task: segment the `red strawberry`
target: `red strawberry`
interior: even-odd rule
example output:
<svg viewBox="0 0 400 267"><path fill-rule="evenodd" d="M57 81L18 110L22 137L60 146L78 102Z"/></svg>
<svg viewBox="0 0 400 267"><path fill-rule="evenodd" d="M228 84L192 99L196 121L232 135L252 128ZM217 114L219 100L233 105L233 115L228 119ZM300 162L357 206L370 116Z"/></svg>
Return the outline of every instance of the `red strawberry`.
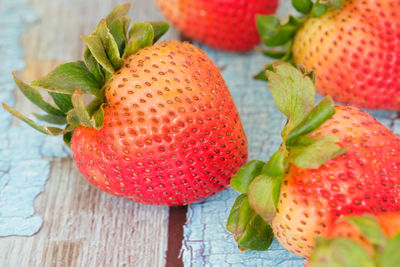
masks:
<svg viewBox="0 0 400 267"><path fill-rule="evenodd" d="M233 173L247 160L247 141L235 105L228 89L217 68L204 52L190 44L176 41L167 41L153 46L153 40L157 40L168 28L164 23L135 23L129 33L129 39L123 41L127 27L125 15L129 6L118 6L106 19L101 22L92 35L83 37L88 46L85 55L85 62L68 63L60 66L46 77L33 82L31 87L16 80L21 90L32 100L54 117L63 119L67 124L65 130L38 126L7 106L8 110L43 132L50 134L65 134L65 140L71 139L73 157L80 171L88 181L103 191L142 203L162 205L182 205L206 198L226 188ZM48 90L60 109L44 103L35 88ZM97 96L90 104L85 106L81 91ZM116 47L122 50L111 50Z"/></svg>
<svg viewBox="0 0 400 267"><path fill-rule="evenodd" d="M338 221L333 227L332 232L328 233L329 238L321 237L317 238L315 247L307 265L309 267L317 267L322 266L326 267L335 266L351 267L356 266L374 267L378 266L387 267L393 267L400 266L400 259L398 252L400 245L400 213L383 213L376 216L367 215L359 216L347 216L343 219Z"/></svg>
<svg viewBox="0 0 400 267"><path fill-rule="evenodd" d="M260 39L255 26L255 14L270 14L275 12L278 4L278 0L199 0L155 0L158 6L167 19L168 19L186 36L197 41L202 42L214 48L223 50L243 52L250 50L259 43Z"/></svg>
<svg viewBox="0 0 400 267"><path fill-rule="evenodd" d="M271 91L278 108L288 117L288 121L282 133L283 142L278 151L273 155L268 163L255 161L242 168L231 181L232 186L244 194L240 198L247 198L249 205L245 207L249 214L258 215L270 224L279 242L290 251L304 257L309 257L316 236L331 234L335 222L344 215L355 215L367 212L376 215L388 212L400 212L400 140L385 127L372 117L355 107L347 106L333 105L330 98L326 98L313 108L315 93L311 78L304 75L288 64L276 65L273 72L267 72ZM267 249L271 235L267 226L261 239L265 241L264 245L253 245L254 239L259 243L261 238L256 238L237 226L249 220L245 218L234 218L244 204L238 201L232 210L228 225L228 229L235 234L240 246L249 249Z"/></svg>
<svg viewBox="0 0 400 267"><path fill-rule="evenodd" d="M310 9L299 5L298 10L306 14L306 19L302 18L291 24L290 33L284 37L272 34L270 30L260 32L267 45L282 45L287 42L284 59L316 72L316 89L323 95L330 95L335 100L342 103L353 104L363 108L395 110L400 111L400 46L400 0L361 0L345 1L341 0L331 1L337 9L329 8L319 3L313 5L311 0L295 0L294 3L309 2ZM258 25L264 25L260 20Z"/></svg>

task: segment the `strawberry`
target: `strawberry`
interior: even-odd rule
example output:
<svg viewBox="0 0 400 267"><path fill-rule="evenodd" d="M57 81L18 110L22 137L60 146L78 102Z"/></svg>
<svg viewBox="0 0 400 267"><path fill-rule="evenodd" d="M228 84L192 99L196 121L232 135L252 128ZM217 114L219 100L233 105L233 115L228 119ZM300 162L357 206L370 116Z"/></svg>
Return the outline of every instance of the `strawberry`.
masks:
<svg viewBox="0 0 400 267"><path fill-rule="evenodd" d="M3 103L7 110L43 133L54 135L63 134L66 142L70 144L74 160L79 170L90 183L103 191L141 203L161 205L183 205L209 197L227 187L233 173L247 160L247 140L231 95L217 68L204 52L188 43L169 41L153 44L168 28L168 24L157 22L133 24L127 37L129 21L125 16L129 8L128 3L115 8L106 19L102 20L91 35L81 37L86 43L85 60L61 65L45 77L35 81L30 86L15 78L18 86L27 97L49 114L37 116L39 119L66 124L65 128L39 126ZM44 101L37 89L43 89L49 92L57 107ZM87 106L81 94L90 94L92 100Z"/></svg>
<svg viewBox="0 0 400 267"><path fill-rule="evenodd" d="M280 23L277 18L258 17L258 22L260 33L266 45L271 46L283 46L281 50L265 51L265 54L301 65L310 70L314 70L316 74L316 89L323 95L329 95L335 100L342 103L356 105L360 107L374 109L383 109L400 111L400 79L398 78L400 70L400 18L400 0L354 0L350 1L342 0L324 1L328 4L321 4L318 0L315 4L310 0L293 0L294 7L305 15L300 18L292 18L286 23ZM266 77L261 73L257 77L262 79Z"/></svg>
<svg viewBox="0 0 400 267"><path fill-rule="evenodd" d="M255 25L255 14L270 14L275 12L278 4L278 0L223 0L156 0L157 5L167 19L169 20L187 37L206 44L214 48L222 50L244 52L250 50L260 42Z"/></svg>
<svg viewBox="0 0 400 267"><path fill-rule="evenodd" d="M334 226L331 233L328 233L328 238L324 237L317 238L315 247L307 265L309 267L317 267L322 266L327 267L339 266L350 267L354 266L377 267L375 266L393 267L400 266L400 259L398 252L400 245L400 213L383 213L376 216L372 216L367 214L360 216L347 216L337 222Z"/></svg>
<svg viewBox="0 0 400 267"><path fill-rule="evenodd" d="M335 105L329 97L325 98L314 108L315 90L312 80L314 76L309 73L302 73L288 63L274 65L274 71L267 71L271 92L278 109L286 115L288 120L282 132L283 143L267 163L256 160L252 161L239 170L231 182L232 186L241 193L232 208L227 227L234 235L241 248L263 250L267 249L272 239L272 231L281 244L290 251L303 257L308 257L314 245L315 237L327 235L331 232L336 221L346 215L357 215L367 213L378 215L388 212L400 212L400 140L384 126L356 107Z"/></svg>

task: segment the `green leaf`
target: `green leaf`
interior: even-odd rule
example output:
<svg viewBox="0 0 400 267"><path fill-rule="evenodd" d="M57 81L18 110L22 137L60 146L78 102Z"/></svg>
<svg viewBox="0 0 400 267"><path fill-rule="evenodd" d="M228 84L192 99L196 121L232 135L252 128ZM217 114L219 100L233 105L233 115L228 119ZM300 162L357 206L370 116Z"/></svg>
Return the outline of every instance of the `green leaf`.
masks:
<svg viewBox="0 0 400 267"><path fill-rule="evenodd" d="M94 35L98 36L100 38L104 48L107 56L110 62L113 66L113 69L116 70L120 68L123 64L124 60L120 58L120 54L118 46L113 36L110 32L107 26L106 20L104 19L99 22L93 34Z"/></svg>
<svg viewBox="0 0 400 267"><path fill-rule="evenodd" d="M153 44L154 34L153 28L151 24L149 23L135 23L132 27L129 33L130 38L129 40L123 56L124 59L128 57L130 55L134 54L144 47L150 46Z"/></svg>
<svg viewBox="0 0 400 267"><path fill-rule="evenodd" d="M251 183L249 187L248 194L248 199L251 206L255 212L263 218L266 222L270 223L276 215L276 206L279 199L280 189L282 180L282 176L268 176L264 174L261 174L254 179Z"/></svg>
<svg viewBox="0 0 400 267"><path fill-rule="evenodd" d="M132 19L127 17L123 17L119 20L121 20L124 32L125 37L126 36L128 35L128 31L131 20Z"/></svg>
<svg viewBox="0 0 400 267"><path fill-rule="evenodd" d="M287 51L270 50L263 50L260 52L266 56L276 59L280 59L281 58L287 54Z"/></svg>
<svg viewBox="0 0 400 267"><path fill-rule="evenodd" d="M272 47L281 46L289 42L294 36L299 27L295 25L290 25L292 24L288 23L278 27L274 33L268 38L264 38L263 41L265 45Z"/></svg>
<svg viewBox="0 0 400 267"><path fill-rule="evenodd" d="M342 8L340 7L344 4L342 3L346 0L328 0L328 2L333 8L337 9Z"/></svg>
<svg viewBox="0 0 400 267"><path fill-rule="evenodd" d="M305 136L301 136L296 139L296 140L292 145L295 147L299 147L304 146L302 147L308 146L316 142L318 140L313 138Z"/></svg>
<svg viewBox="0 0 400 267"><path fill-rule="evenodd" d="M15 82L18 87L23 94L33 103L41 109L46 112L53 115L59 116L63 116L64 113L50 104L45 101L44 100L41 94L36 90L30 86L26 84L20 80L15 76L15 73L12 73Z"/></svg>
<svg viewBox="0 0 400 267"><path fill-rule="evenodd" d="M314 5L311 12L312 17L316 18L320 17L326 13L331 7L330 5L326 4L322 4L317 1Z"/></svg>
<svg viewBox="0 0 400 267"><path fill-rule="evenodd" d="M104 121L104 111L102 105L97 111L96 110L92 116L90 114L84 103L81 90L78 88L74 93L72 96L72 101L74 108L75 113L69 113L69 117L67 113L67 119L70 125L76 125L76 120L75 115L79 118L80 124L81 124L87 127L92 127L98 130L98 129L102 128Z"/></svg>
<svg viewBox="0 0 400 267"><path fill-rule="evenodd" d="M260 72L253 76L254 79L257 80L264 81L268 81L268 79L266 75L266 68L264 68L264 69L260 71Z"/></svg>
<svg viewBox="0 0 400 267"><path fill-rule="evenodd" d="M299 28L304 25L305 21L307 20L303 18L304 17L299 18L292 15L290 15L289 18L288 24L295 26L298 28Z"/></svg>
<svg viewBox="0 0 400 267"><path fill-rule="evenodd" d="M103 45L102 41L100 37L95 35L90 35L88 36L81 36L81 39L86 43L88 48L93 56L96 60L106 71L110 73L114 73L114 68L107 56L107 54Z"/></svg>
<svg viewBox="0 0 400 267"><path fill-rule="evenodd" d="M259 33L265 45L272 47L279 46L286 44L293 39L294 36L298 29L303 25L304 21L300 19L290 16L287 23L282 25L277 17L269 15L270 16L262 15L256 15L256 25Z"/></svg>
<svg viewBox="0 0 400 267"><path fill-rule="evenodd" d="M292 130L291 130L286 139L286 145L291 145L299 137L310 133L316 129L321 125L327 120L332 117L335 112L334 104L331 97L327 96L317 104L304 119Z"/></svg>
<svg viewBox="0 0 400 267"><path fill-rule="evenodd" d="M248 200L246 195L240 195L236 200L232 208L227 224L227 230L233 234L238 246L244 249L261 250L267 250L271 243L273 239L273 235L271 227L258 215L254 211L251 207Z"/></svg>
<svg viewBox="0 0 400 267"><path fill-rule="evenodd" d="M239 192L243 193L247 193L248 192L248 188L252 180L258 175L259 175L262 169L265 164L265 162L257 160L252 160L238 170L231 180L230 182L231 186Z"/></svg>
<svg viewBox="0 0 400 267"><path fill-rule="evenodd" d="M66 118L65 116L60 116L49 114L39 114L33 113L33 114L37 119L53 124L63 125L67 123Z"/></svg>
<svg viewBox="0 0 400 267"><path fill-rule="evenodd" d="M289 154L289 162L301 168L306 169L317 169L326 162L346 152L347 148L343 148L336 144L340 139L333 135L327 135L322 138L307 146L291 146Z"/></svg>
<svg viewBox="0 0 400 267"><path fill-rule="evenodd" d="M90 119L90 116L87 110L82 96L82 92L78 89L76 89L72 96L72 101L74 108L76 114L81 124L87 127L92 127L92 123Z"/></svg>
<svg viewBox="0 0 400 267"><path fill-rule="evenodd" d="M105 82L105 79L103 71L101 66L94 57L90 51L88 47L86 47L84 54L84 62L88 70L91 72L98 82L100 86L103 86Z"/></svg>
<svg viewBox="0 0 400 267"><path fill-rule="evenodd" d="M313 4L311 0L292 0L292 4L295 9L299 12L304 14L308 14L311 11Z"/></svg>
<svg viewBox="0 0 400 267"><path fill-rule="evenodd" d="M98 82L91 72L86 68L85 64L81 60L76 62L67 63L59 66L43 78L36 80L32 82L32 86L45 89L46 90L52 92L67 94L72 94L76 88L81 88L82 92L93 94L98 94L100 90L100 86Z"/></svg>
<svg viewBox="0 0 400 267"><path fill-rule="evenodd" d="M154 22L149 22L153 28L154 34L153 43L157 42L169 29L169 27L170 27L168 23L161 21L156 21Z"/></svg>
<svg viewBox="0 0 400 267"><path fill-rule="evenodd" d="M67 123L73 127L77 127L77 126L81 125L81 123L76 111L74 110L76 109L74 109L70 110L67 114L67 118L66 116L67 122Z"/></svg>
<svg viewBox="0 0 400 267"><path fill-rule="evenodd" d="M238 224L240 209L245 199L247 199L247 195L245 194L240 194L236 199L231 209L229 217L228 217L226 229L230 232L234 234L236 234L237 228L238 228Z"/></svg>
<svg viewBox="0 0 400 267"><path fill-rule="evenodd" d="M256 15L256 26L260 36L263 39L268 39L272 36L276 34L277 29L280 25L280 21L276 16L270 15Z"/></svg>
<svg viewBox="0 0 400 267"><path fill-rule="evenodd" d="M103 99L99 98L96 98L94 99L88 104L86 108L89 114L91 115L103 105Z"/></svg>
<svg viewBox="0 0 400 267"><path fill-rule="evenodd" d="M270 158L269 160L264 166L261 172L261 173L266 174L270 176L282 176L284 173L287 167L286 157L287 157L286 152L281 149L280 149L274 153Z"/></svg>
<svg viewBox="0 0 400 267"><path fill-rule="evenodd" d="M88 47L86 46L84 53L84 62L88 70L93 74L100 85L103 85L104 83L104 75L103 70L101 66L97 61L96 59L92 54Z"/></svg>
<svg viewBox="0 0 400 267"><path fill-rule="evenodd" d="M62 134L66 133L65 132L64 130L59 128L47 126L40 126L38 125L34 122L23 115L21 113L10 107L4 103L2 103L3 108L11 114L16 117L23 121L29 125L33 128L45 134L54 136Z"/></svg>
<svg viewBox="0 0 400 267"><path fill-rule="evenodd" d="M97 130L102 128L104 124L104 104L103 104L93 113L92 118L93 122L94 120L94 128L97 129Z"/></svg>
<svg viewBox="0 0 400 267"><path fill-rule="evenodd" d="M278 109L288 118L288 122L282 132L282 136L285 141L287 134L301 122L311 110L315 101L315 90L314 85L310 77L287 63L274 64L274 70L265 72L270 82L269 87L275 103Z"/></svg>
<svg viewBox="0 0 400 267"><path fill-rule="evenodd" d="M130 8L131 4L128 2L126 2L117 6L107 15L106 19L107 25L110 25L113 21L125 16L128 12Z"/></svg>
<svg viewBox="0 0 400 267"><path fill-rule="evenodd" d="M333 239L327 239L319 236L316 240L316 244L309 260L308 267L351 267L355 266L370 267L376 267L373 261L368 254L360 245L355 242L348 239L339 238Z"/></svg>
<svg viewBox="0 0 400 267"><path fill-rule="evenodd" d="M388 241L387 245L382 252L377 257L377 262L379 267L396 267L400 266L400 252L399 254L400 248L400 233L398 233L392 238Z"/></svg>
<svg viewBox="0 0 400 267"><path fill-rule="evenodd" d="M65 144L69 147L71 146L71 141L73 133L72 131L70 132L68 132L63 135L63 140Z"/></svg>
<svg viewBox="0 0 400 267"><path fill-rule="evenodd" d="M371 215L366 215L362 216L346 216L345 219L347 221L351 224L357 227L360 231L372 244L383 247L387 244L387 239L381 227L375 217Z"/></svg>
<svg viewBox="0 0 400 267"><path fill-rule="evenodd" d="M109 31L113 37L117 45L119 51L119 55L122 55L127 41L126 34L123 23L121 19L117 19L119 20L115 20L109 25L108 26Z"/></svg>
<svg viewBox="0 0 400 267"><path fill-rule="evenodd" d="M60 109L61 110L66 114L69 110L73 108L71 100L71 95L67 94L63 94L51 92L49 93L53 100Z"/></svg>

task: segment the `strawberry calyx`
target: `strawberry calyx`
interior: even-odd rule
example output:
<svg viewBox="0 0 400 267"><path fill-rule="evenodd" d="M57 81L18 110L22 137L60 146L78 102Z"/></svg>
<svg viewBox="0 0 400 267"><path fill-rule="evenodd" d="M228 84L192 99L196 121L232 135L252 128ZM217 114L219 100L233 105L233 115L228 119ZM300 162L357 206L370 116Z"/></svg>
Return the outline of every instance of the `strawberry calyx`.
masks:
<svg viewBox="0 0 400 267"><path fill-rule="evenodd" d="M343 218L344 220L358 228L364 238L370 242L373 246L373 254L371 255L358 243L346 238L330 238L320 237L316 238L316 244L308 264L309 267L318 267L322 266L326 267L335 266L342 266L346 267L355 266L378 267L391 267L400 266L400 256L398 252L400 248L400 232L388 239L379 223L374 216L367 214L360 216L347 216Z"/></svg>
<svg viewBox="0 0 400 267"><path fill-rule="evenodd" d="M277 17L273 15L260 15L256 16L256 26L263 43L270 49L261 50L261 53L268 57L290 63L294 66L294 62L292 52L292 48L293 40L297 32L310 17L316 18L320 17L332 9L340 9L344 1L349 1L347 0L318 0L314 1L310 0L292 0L292 6L301 14L297 17L290 14L288 18L281 20ZM264 69L254 76L255 79L267 81L266 70L272 70L272 65L271 64L264 66Z"/></svg>
<svg viewBox="0 0 400 267"><path fill-rule="evenodd" d="M266 250L270 245L269 241L272 237L257 233L257 236L248 237L247 228L242 226L247 219L247 224L253 224L254 217L258 215L265 223L261 226L265 229L265 234L272 235L272 230L269 224L275 216L280 193L281 184L284 176L289 170L291 165L306 169L317 169L329 160L345 153L346 149L337 144L340 140L337 136L331 135L318 138L308 136L335 113L333 101L330 97L326 97L314 106L315 99L314 74L295 67L287 63L278 62L272 65L272 70L266 73L270 82L269 87L277 108L287 117L287 122L281 133L282 142L279 148L268 161L252 160L242 167L231 180L231 186L241 193L239 197L242 201L236 201L228 219L227 229L232 233L239 246L246 249L259 250ZM267 241L260 247L260 239ZM251 216L239 216L242 212ZM247 237L243 245L243 236ZM248 240L254 241L254 247ZM251 206L252 212L248 211Z"/></svg>
<svg viewBox="0 0 400 267"><path fill-rule="evenodd" d="M69 145L74 129L81 125L98 129L102 128L104 121L104 110L105 100L103 88L113 74L121 68L127 57L138 52L142 48L153 45L169 28L169 24L162 22L146 22L134 23L129 30L131 19L126 16L130 7L130 3L125 3L115 7L106 18L102 19L90 35L80 37L86 44L83 61L70 62L60 65L44 77L27 84L20 80L13 74L15 82L22 93L46 114L33 114L37 120L61 126L41 126L14 109L2 102L3 108L35 129L45 134L52 135L63 135L64 142ZM54 103L47 102L39 91L47 92Z"/></svg>

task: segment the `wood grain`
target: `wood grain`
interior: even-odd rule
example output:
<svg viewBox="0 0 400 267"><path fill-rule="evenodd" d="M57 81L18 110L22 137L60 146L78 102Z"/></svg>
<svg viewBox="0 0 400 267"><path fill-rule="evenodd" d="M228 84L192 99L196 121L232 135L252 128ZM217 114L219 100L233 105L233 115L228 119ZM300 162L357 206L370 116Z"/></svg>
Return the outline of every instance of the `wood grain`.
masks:
<svg viewBox="0 0 400 267"><path fill-rule="evenodd" d="M44 217L44 223L42 229L32 237L8 237L0 239L0 265L5 266L160 266L165 266L165 252L167 244L167 231L168 207L147 206L142 205L103 193L89 184L78 172L74 165L72 159L55 159L52 166L51 177L47 183L44 192L36 199L36 211Z"/></svg>
<svg viewBox="0 0 400 267"><path fill-rule="evenodd" d="M78 172L71 158L52 160L52 170L44 192L36 199L36 213L44 218L43 228L32 237L10 237L0 238L0 266L147 266L165 266L168 234L168 207L158 207L141 205L103 193L89 185ZM103 17L116 5L125 1L114 1L46 0L33 0L32 4L39 18L38 22L29 29L22 39L27 67L23 73L18 74L24 81L31 81L44 75L61 63L80 59L84 48L83 42L79 39L79 35L89 34L99 20ZM129 15L136 21L161 20L162 16L154 5L153 1L143 0L134 0ZM37 109L20 94L16 92L16 108L27 114ZM178 39L178 33L171 30L165 38ZM14 124L21 123L15 119Z"/></svg>

